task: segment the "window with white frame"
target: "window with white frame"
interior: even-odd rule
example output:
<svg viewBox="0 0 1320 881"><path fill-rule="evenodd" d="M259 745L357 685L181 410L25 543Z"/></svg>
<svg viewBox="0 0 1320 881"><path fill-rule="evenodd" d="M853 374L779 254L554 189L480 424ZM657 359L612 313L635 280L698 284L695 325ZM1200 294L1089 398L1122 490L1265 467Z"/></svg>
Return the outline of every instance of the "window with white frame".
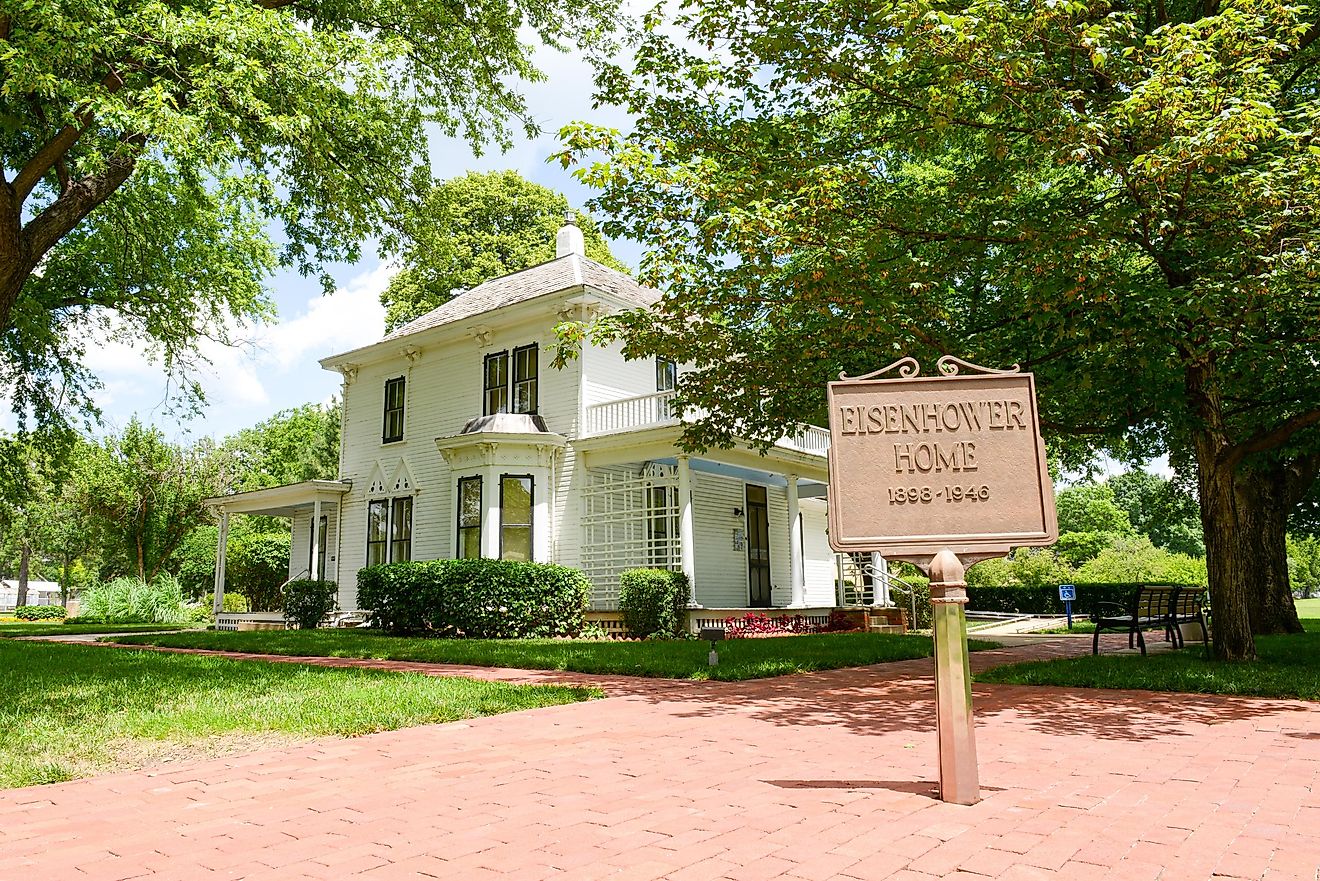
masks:
<svg viewBox="0 0 1320 881"><path fill-rule="evenodd" d="M656 392L672 391L676 390L677 372L677 366L674 361L657 357L656 362Z"/></svg>
<svg viewBox="0 0 1320 881"><path fill-rule="evenodd" d="M366 565L371 566L411 559L413 498L407 496L398 498L372 500L368 502Z"/></svg>
<svg viewBox="0 0 1320 881"><path fill-rule="evenodd" d="M482 478L477 475L458 479L458 501L456 557L460 559L469 558L477 558L481 557L482 501Z"/></svg>
<svg viewBox="0 0 1320 881"><path fill-rule="evenodd" d="M500 558L506 560L529 561L533 560L533 479L531 475L518 475L502 474L500 480Z"/></svg>
<svg viewBox="0 0 1320 881"><path fill-rule="evenodd" d="M539 348L536 343L514 348L511 355L508 350L485 355L483 369L483 398L484 416L504 412L537 414L539 404Z"/></svg>
<svg viewBox="0 0 1320 881"><path fill-rule="evenodd" d="M397 377L386 381L385 386L382 437L382 443L391 443L403 440L404 434L405 377Z"/></svg>

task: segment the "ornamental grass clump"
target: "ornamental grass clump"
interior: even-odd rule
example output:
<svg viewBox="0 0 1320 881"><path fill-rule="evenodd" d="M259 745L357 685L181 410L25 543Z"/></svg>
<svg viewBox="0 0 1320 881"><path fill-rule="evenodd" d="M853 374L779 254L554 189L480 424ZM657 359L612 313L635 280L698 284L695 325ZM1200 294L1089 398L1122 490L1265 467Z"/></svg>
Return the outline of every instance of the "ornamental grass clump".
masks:
<svg viewBox="0 0 1320 881"><path fill-rule="evenodd" d="M164 624L187 623L193 618L185 604L180 583L172 575L162 574L149 583L137 578L119 578L107 583L95 584L83 590L80 596L80 619L86 622L103 623L155 623Z"/></svg>

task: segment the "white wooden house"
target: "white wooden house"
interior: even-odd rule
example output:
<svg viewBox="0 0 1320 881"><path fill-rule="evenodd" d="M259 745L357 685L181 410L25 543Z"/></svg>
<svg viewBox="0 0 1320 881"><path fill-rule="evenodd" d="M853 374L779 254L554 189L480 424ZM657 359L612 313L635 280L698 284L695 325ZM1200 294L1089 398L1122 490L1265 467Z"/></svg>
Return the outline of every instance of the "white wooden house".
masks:
<svg viewBox="0 0 1320 881"><path fill-rule="evenodd" d="M341 608L356 609L356 572L364 566L391 561L479 556L552 562L582 569L593 583L593 610L615 609L620 571L645 565L683 570L692 581L693 603L719 617L729 610L781 607L825 615L836 603L836 560L825 538L828 431L812 427L780 442L764 455L745 447L686 456L676 448L682 425L671 403L678 372L672 362L625 360L618 345L589 345L562 370L551 366L558 322L647 307L660 297L625 274L585 258L581 231L570 223L559 229L555 260L485 282L368 346L325 358L320 365L342 375L343 431L339 480L311 482L211 499L226 521L231 513L283 514L292 520L291 578L313 575L338 581ZM217 586L223 583L223 555L218 555Z"/></svg>

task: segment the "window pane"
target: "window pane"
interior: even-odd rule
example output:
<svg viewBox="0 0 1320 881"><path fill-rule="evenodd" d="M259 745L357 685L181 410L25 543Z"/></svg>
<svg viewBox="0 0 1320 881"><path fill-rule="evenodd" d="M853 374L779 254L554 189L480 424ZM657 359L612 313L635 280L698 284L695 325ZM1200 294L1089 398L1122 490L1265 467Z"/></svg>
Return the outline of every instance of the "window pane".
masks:
<svg viewBox="0 0 1320 881"><path fill-rule="evenodd" d="M532 561L532 540L530 527L506 527L502 530L501 541L501 558L505 560L522 561Z"/></svg>
<svg viewBox="0 0 1320 881"><path fill-rule="evenodd" d="M657 392L670 391L676 389L676 365L673 361L657 357L656 364L656 388Z"/></svg>
<svg viewBox="0 0 1320 881"><path fill-rule="evenodd" d="M533 484L531 476L518 476L502 475L501 483L501 558L511 560L530 561L532 557L532 518Z"/></svg>
<svg viewBox="0 0 1320 881"><path fill-rule="evenodd" d="M474 559L481 557L480 538L480 527L471 527L461 529L457 556L461 559Z"/></svg>
<svg viewBox="0 0 1320 881"><path fill-rule="evenodd" d="M524 476L502 476L502 525L530 525L532 513L532 478Z"/></svg>
<svg viewBox="0 0 1320 881"><path fill-rule="evenodd" d="M404 398L405 380L401 377L385 381L385 401L382 434L382 442L387 443L402 440L403 436Z"/></svg>
<svg viewBox="0 0 1320 881"><path fill-rule="evenodd" d="M368 541L384 541L386 537L387 511L387 502L383 501L373 501L369 504L368 519Z"/></svg>
<svg viewBox="0 0 1320 881"><path fill-rule="evenodd" d="M391 523L392 537L390 555L391 562L404 561L411 559L411 536L413 499L408 497L393 500L393 515Z"/></svg>
<svg viewBox="0 0 1320 881"><path fill-rule="evenodd" d="M477 527L481 524L482 488L481 477L459 479L459 528Z"/></svg>

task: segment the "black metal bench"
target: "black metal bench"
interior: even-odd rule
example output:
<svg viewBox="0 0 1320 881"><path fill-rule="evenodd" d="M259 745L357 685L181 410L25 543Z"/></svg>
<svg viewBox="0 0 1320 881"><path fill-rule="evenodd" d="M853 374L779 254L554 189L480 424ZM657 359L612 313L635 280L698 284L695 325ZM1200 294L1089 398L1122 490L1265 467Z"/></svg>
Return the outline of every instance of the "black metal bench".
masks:
<svg viewBox="0 0 1320 881"><path fill-rule="evenodd" d="M1202 588L1188 586L1179 589L1171 614L1171 623L1176 647L1181 648L1186 644L1181 631L1181 625L1195 623L1200 625L1203 646L1208 646L1208 633L1209 629L1205 606L1206 591Z"/></svg>
<svg viewBox="0 0 1320 881"><path fill-rule="evenodd" d="M1179 624L1196 622L1202 625L1203 641L1207 640L1207 628L1203 608L1204 589L1197 587L1187 587L1168 585L1144 585L1135 592L1127 608L1111 603L1100 602L1091 616L1095 626L1093 641L1093 655L1098 654L1100 634L1106 629L1128 632L1129 649L1136 643L1142 654L1147 654L1143 631L1164 630L1166 639L1179 649L1183 644Z"/></svg>

